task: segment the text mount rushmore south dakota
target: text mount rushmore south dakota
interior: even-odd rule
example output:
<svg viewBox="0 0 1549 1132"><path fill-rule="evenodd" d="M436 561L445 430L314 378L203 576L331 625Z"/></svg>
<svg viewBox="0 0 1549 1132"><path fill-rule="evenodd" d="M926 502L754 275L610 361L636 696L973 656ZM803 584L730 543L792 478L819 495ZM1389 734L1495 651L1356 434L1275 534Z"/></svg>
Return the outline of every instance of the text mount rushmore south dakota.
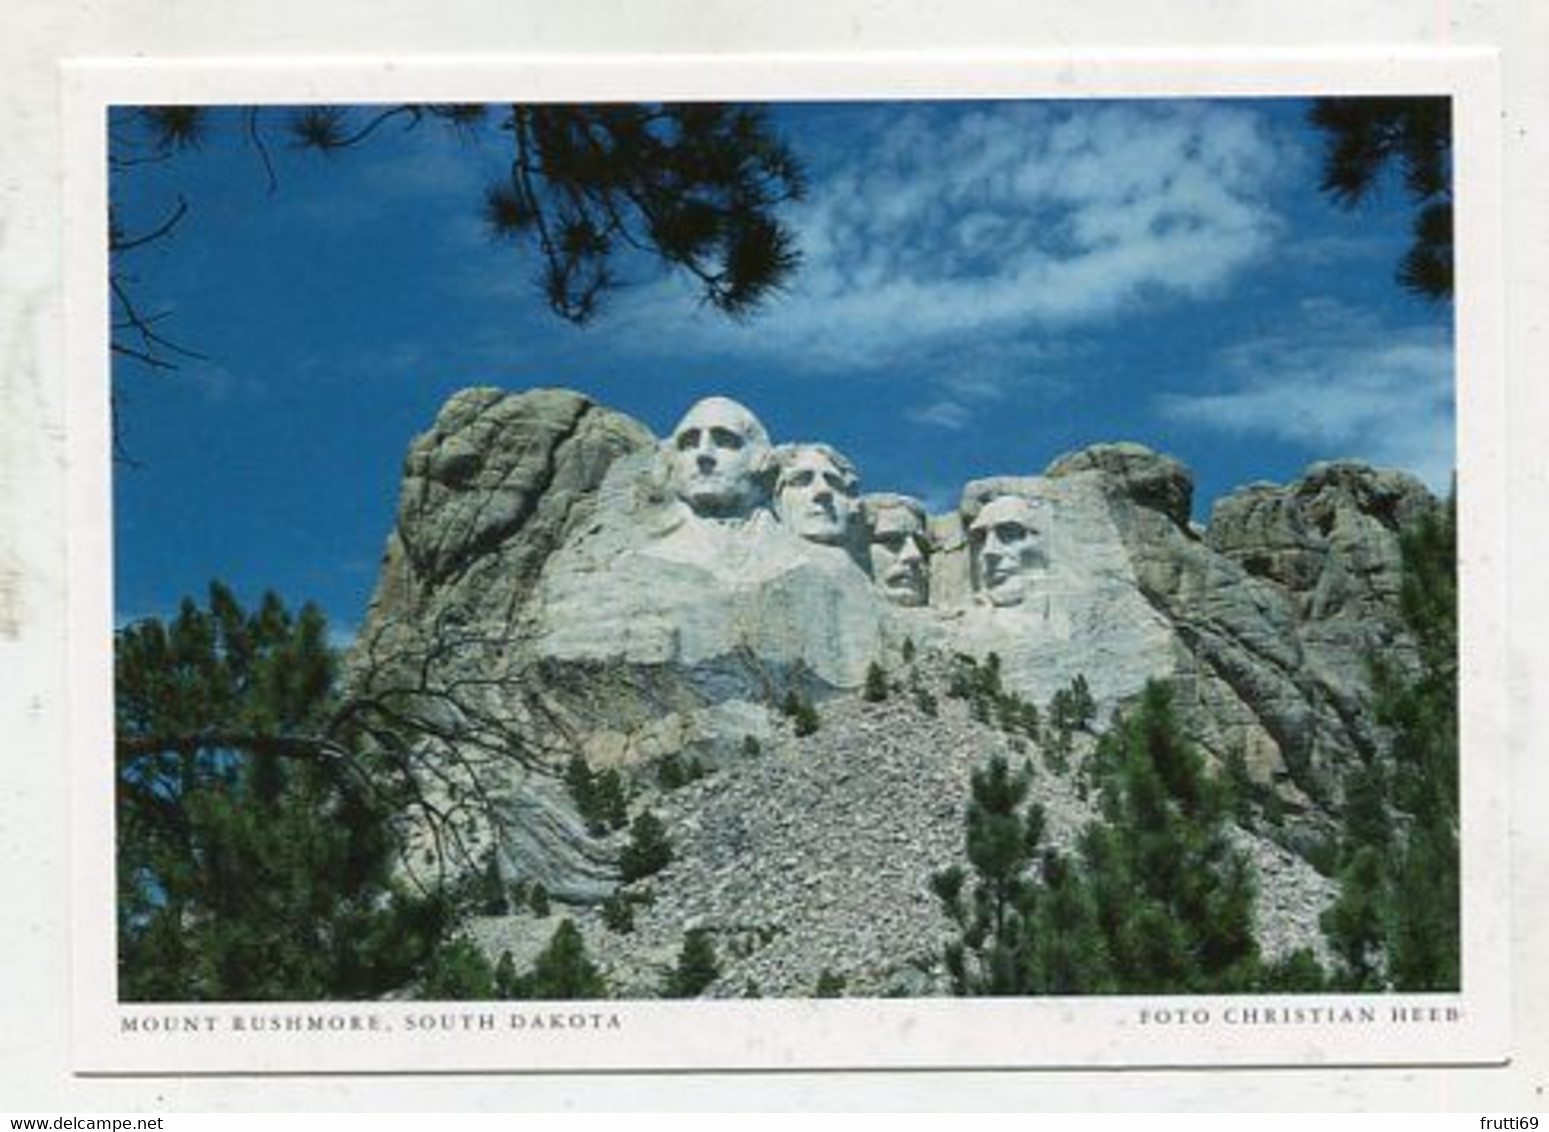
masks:
<svg viewBox="0 0 1549 1132"><path fill-rule="evenodd" d="M1059 457L1041 472L972 480L945 514L901 494L866 494L862 470L821 440L774 441L750 408L718 396L693 404L667 438L575 392L476 388L455 395L410 450L396 524L368 616L348 661L348 679L363 698L388 696L437 724L415 739L426 792L407 813L410 871L427 883L460 882L475 898L458 940L466 962L517 984L567 951L588 975L577 993L623 997L998 994L1379 989L1396 981L1358 875L1335 866L1391 764L1393 686L1425 666L1404 608L1404 532L1444 525L1446 509L1414 478L1353 463L1322 463L1288 486L1254 485L1219 500L1206 527L1191 522L1192 477L1178 461L1131 443L1102 444Z"/></svg>

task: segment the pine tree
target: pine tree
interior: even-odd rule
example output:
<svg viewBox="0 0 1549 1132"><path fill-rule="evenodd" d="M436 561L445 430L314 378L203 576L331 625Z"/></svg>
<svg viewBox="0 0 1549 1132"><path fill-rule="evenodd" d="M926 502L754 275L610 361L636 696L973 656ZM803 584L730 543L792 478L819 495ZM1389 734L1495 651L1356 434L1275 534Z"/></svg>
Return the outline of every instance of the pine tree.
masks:
<svg viewBox="0 0 1549 1132"><path fill-rule="evenodd" d="M663 989L664 998L690 998L698 996L719 977L720 967L712 939L705 929L693 929L686 934L676 967L670 975Z"/></svg>
<svg viewBox="0 0 1549 1132"><path fill-rule="evenodd" d="M1048 713L1050 726L1067 739L1072 732L1088 729L1096 714L1096 705L1084 675L1078 674L1069 685L1056 691L1050 701Z"/></svg>
<svg viewBox="0 0 1549 1132"><path fill-rule="evenodd" d="M1407 679L1381 662L1375 667L1378 719L1394 730L1392 806L1407 816L1406 833L1394 848L1390 869L1391 900L1388 942L1389 977L1395 989L1406 991L1457 990L1460 978L1460 927L1458 761L1459 736L1455 501L1427 514L1402 537L1404 572L1400 606L1419 647L1419 672Z"/></svg>
<svg viewBox="0 0 1549 1132"><path fill-rule="evenodd" d="M792 720L795 733L799 738L813 734L819 729L820 719L812 701L792 687L786 694L781 703L781 712Z"/></svg>
<svg viewBox="0 0 1549 1132"><path fill-rule="evenodd" d="M1352 209L1375 194L1387 176L1400 186L1415 208L1411 244L1395 273L1401 287L1432 300L1450 300L1454 289L1451 106L1448 97L1357 97L1322 97L1315 102L1308 118L1326 136L1321 188L1339 204Z"/></svg>
<svg viewBox="0 0 1549 1132"><path fill-rule="evenodd" d="M524 986L525 998L553 1000L598 999L607 997L606 984L600 971L587 955L583 937L574 923L568 917L558 925L548 945L535 961L533 969Z"/></svg>
<svg viewBox="0 0 1549 1132"><path fill-rule="evenodd" d="M1087 681L1083 674L1078 673L1072 682L1070 707L1071 711L1071 724L1073 729L1084 730L1090 726L1096 715L1096 704Z"/></svg>
<svg viewBox="0 0 1549 1132"><path fill-rule="evenodd" d="M500 870L498 857L491 852L478 878L476 897L479 910L483 915L494 916L506 915L510 910L509 892Z"/></svg>
<svg viewBox="0 0 1549 1132"><path fill-rule="evenodd" d="M116 706L119 993L125 1001L176 1001L371 998L407 984L425 967L448 929L454 911L446 898L411 895L392 880L399 845L391 823L391 800L374 793L366 780L370 766L358 753L316 740L333 708L336 664L321 614L310 605L294 616L271 593L252 614L243 610L229 589L215 583L207 610L187 599L170 623L151 618L122 629L116 639Z"/></svg>
<svg viewBox="0 0 1549 1132"><path fill-rule="evenodd" d="M836 974L825 967L820 973L814 991L814 997L821 998L839 998L844 996L847 982L843 976Z"/></svg>
<svg viewBox="0 0 1549 1132"><path fill-rule="evenodd" d="M1027 950L1024 960L1029 993L1062 995L1103 993L1118 989L1111 973L1107 944L1099 929L1093 894L1075 861L1051 849L1044 854L1041 872L1042 885L1030 910Z"/></svg>
<svg viewBox="0 0 1549 1132"><path fill-rule="evenodd" d="M1363 847L1353 853L1340 871L1340 896L1322 916L1321 925L1332 948L1344 965L1344 973L1340 981L1349 990L1382 990L1382 950L1385 942L1386 888L1386 863L1383 854L1375 848Z"/></svg>
<svg viewBox="0 0 1549 1132"><path fill-rule="evenodd" d="M971 795L966 818L966 852L974 883L965 889L966 875L960 867L947 870L932 879L936 895L961 930L961 940L947 951L946 962L959 994L1028 994L1026 965L1027 933L1035 884L1027 872L1042 833L1043 815L1037 806L1021 811L1029 789L1029 775L1012 771L1004 758L997 755L971 776Z"/></svg>
<svg viewBox="0 0 1549 1132"><path fill-rule="evenodd" d="M590 833L598 838L610 831L623 828L627 823L627 795L622 777L616 769L610 768L595 773L581 755L573 755L567 764L565 778L567 788Z"/></svg>
<svg viewBox="0 0 1549 1132"><path fill-rule="evenodd" d="M113 110L109 160L116 193L122 179L144 167L198 154L204 138L222 133L245 138L275 188L279 155L288 150L336 155L390 138L406 151L436 123L463 140L473 137L506 152L505 173L467 203L480 212L492 237L532 253L535 282L552 312L577 325L589 323L630 276L629 264L643 259L682 274L705 304L732 317L746 316L781 289L800 263L794 232L779 213L805 193L804 171L760 106L709 103L619 104L405 104L369 107L126 107ZM181 192L170 218L149 232L128 230L119 209L110 209L109 246L113 256L115 353L158 369L170 367L180 352L130 298L134 275L124 264L134 250L168 236L191 209ZM292 142L285 148L269 146L265 138Z"/></svg>
<svg viewBox="0 0 1549 1132"><path fill-rule="evenodd" d="M606 898L601 906L604 922L609 929L620 934L626 934L634 930L633 906L630 900L620 893L615 892Z"/></svg>
<svg viewBox="0 0 1549 1132"><path fill-rule="evenodd" d="M814 706L810 700L803 699L799 702L794 718L794 726L795 734L799 737L809 736L817 732L820 727L820 718Z"/></svg>
<svg viewBox="0 0 1549 1132"><path fill-rule="evenodd" d="M1201 755L1181 734L1166 686L1153 681L1144 690L1140 706L1102 741L1107 748L1100 762L1110 768L1102 785L1105 822L1089 827L1081 839L1081 852L1118 987L1125 992L1228 992L1250 988L1258 974L1258 951L1253 929L1252 906L1255 884L1248 862L1227 840L1230 793L1206 773Z"/></svg>
<svg viewBox="0 0 1549 1132"><path fill-rule="evenodd" d="M662 822L647 810L638 816L631 827L631 840L622 851L619 864L621 877L627 883L659 872L670 863L672 856L671 845Z"/></svg>
<svg viewBox="0 0 1549 1132"><path fill-rule="evenodd" d="M551 914L551 901L546 887L540 882L534 882L529 890L528 899L529 909L536 918L545 918Z"/></svg>
<svg viewBox="0 0 1549 1132"><path fill-rule="evenodd" d="M511 952L507 950L502 952L494 970L494 997L503 1000L515 999L524 997L524 986L521 978L517 973Z"/></svg>
<svg viewBox="0 0 1549 1132"><path fill-rule="evenodd" d="M668 753L660 758L656 765L656 776L658 785L664 790L669 791L679 789L688 784L688 777L681 758L675 753Z"/></svg>
<svg viewBox="0 0 1549 1132"><path fill-rule="evenodd" d="M498 971L471 941L459 937L437 950L430 964L421 987L419 997L431 1000L462 1001L488 1001L496 998Z"/></svg>
<svg viewBox="0 0 1549 1132"><path fill-rule="evenodd" d="M1269 993L1300 994L1319 993L1330 989L1328 975L1311 950L1302 948L1272 963L1266 963L1258 981L1258 989Z"/></svg>
<svg viewBox="0 0 1549 1132"><path fill-rule="evenodd" d="M887 699L889 690L886 675L880 664L873 660L868 667L865 678L863 697L866 702L875 703L882 702Z"/></svg>

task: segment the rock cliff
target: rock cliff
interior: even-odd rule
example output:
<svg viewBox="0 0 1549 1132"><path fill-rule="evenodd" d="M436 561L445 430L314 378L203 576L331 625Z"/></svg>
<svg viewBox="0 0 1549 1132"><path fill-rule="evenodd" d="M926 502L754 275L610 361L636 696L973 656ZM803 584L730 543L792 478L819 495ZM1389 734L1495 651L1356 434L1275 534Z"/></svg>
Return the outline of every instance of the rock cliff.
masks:
<svg viewBox="0 0 1549 1132"><path fill-rule="evenodd" d="M928 901L928 857L959 845L967 770L984 745L910 725L884 737L852 729L853 750L804 755L780 707L793 699L847 712L874 662L893 672L909 657L996 656L1007 688L1040 706L1081 675L1105 720L1153 679L1168 680L1196 738L1217 761L1241 759L1249 777L1313 827L1337 813L1345 770L1380 744L1364 668L1373 651L1410 655L1397 608L1400 528L1435 502L1414 478L1349 463L1318 464L1288 486L1253 485L1216 502L1206 527L1193 523L1193 481L1180 462L1133 444L1103 444L1057 458L1044 471L969 482L954 513L931 516L902 496L860 497L855 468L824 446L772 446L750 413L726 401L695 411L662 443L637 422L568 391L472 389L454 396L407 456L398 516L349 670L358 691L400 697L433 723L423 737L433 796L458 817L464 864L492 855L502 875L570 901L595 902L616 889L619 835L587 828L561 778L570 759L621 771L642 809L655 790L651 769L667 756L693 756L719 772L667 808L691 852L675 866L684 903L667 917L756 918L747 906L694 895L705 885L725 896L746 875L782 874L771 886L821 884L807 825L844 822L824 801L844 794L809 782L817 767L850 760L842 781L867 781L879 812L908 812L931 850L871 879L901 890L862 906ZM937 975L900 973L934 928L923 912L855 979L879 993ZM738 806L754 806L805 828L787 853L768 829L736 864ZM742 972L771 989L792 988L813 973L797 961ZM422 857L444 863L448 846L422 832ZM908 831L881 827L849 835L888 844ZM750 767L748 749L784 752ZM1305 876L1275 892L1316 890ZM645 976L618 958L624 982ZM1049 799L1071 787L1047 777Z"/></svg>

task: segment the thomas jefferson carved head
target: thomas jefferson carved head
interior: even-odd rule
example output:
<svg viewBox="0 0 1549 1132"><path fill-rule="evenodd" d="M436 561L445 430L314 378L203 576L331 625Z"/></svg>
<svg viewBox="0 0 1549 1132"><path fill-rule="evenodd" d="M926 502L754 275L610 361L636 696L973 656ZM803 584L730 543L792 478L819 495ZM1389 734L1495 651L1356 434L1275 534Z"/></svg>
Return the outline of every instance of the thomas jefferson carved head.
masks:
<svg viewBox="0 0 1549 1132"><path fill-rule="evenodd" d="M770 440L763 426L747 408L725 397L708 397L694 404L676 427L667 445L677 494L697 514L711 518L738 518L746 516L760 501L771 456Z"/></svg>
<svg viewBox="0 0 1549 1132"><path fill-rule="evenodd" d="M928 554L929 549L924 508L916 501L902 495L878 495L866 497L865 508L869 521L869 555L872 578L887 599L897 605L914 607L926 605L929 593Z"/></svg>
<svg viewBox="0 0 1549 1132"><path fill-rule="evenodd" d="M1028 596L1032 572L1044 562L1041 523L1038 505L1028 498L1012 495L1001 495L990 500L973 519L969 532L978 590L996 607L1019 605Z"/></svg>
<svg viewBox="0 0 1549 1132"><path fill-rule="evenodd" d="M847 458L826 444L782 445L775 454L778 471L775 490L776 513L784 524L802 538L826 545L846 545L852 541L860 515L857 499L859 480L855 468Z"/></svg>

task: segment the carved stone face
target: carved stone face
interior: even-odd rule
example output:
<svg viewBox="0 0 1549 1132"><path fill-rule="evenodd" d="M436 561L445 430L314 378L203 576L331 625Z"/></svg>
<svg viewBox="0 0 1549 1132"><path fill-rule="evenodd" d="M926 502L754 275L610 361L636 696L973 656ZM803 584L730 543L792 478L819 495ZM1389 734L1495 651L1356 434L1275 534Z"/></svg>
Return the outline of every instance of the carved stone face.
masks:
<svg viewBox="0 0 1549 1132"><path fill-rule="evenodd" d="M927 604L929 586L924 517L908 506L898 505L878 509L872 523L869 550L872 578L887 599L900 606L918 607Z"/></svg>
<svg viewBox="0 0 1549 1132"><path fill-rule="evenodd" d="M970 526L970 538L977 569L979 589L995 607L1020 604L1029 593L1031 572L1042 562L1041 534L1037 507L1028 499L1007 495L994 499L981 510Z"/></svg>
<svg viewBox="0 0 1549 1132"><path fill-rule="evenodd" d="M676 427L668 444L677 494L699 515L714 518L744 517L759 501L761 476L769 463L770 447L766 431L749 410L726 398L710 397L695 404Z"/></svg>
<svg viewBox="0 0 1549 1132"><path fill-rule="evenodd" d="M859 514L856 498L858 483L853 467L837 453L823 445L798 445L781 451L781 468L775 491L775 505L778 516L796 535L815 542L833 545L848 542Z"/></svg>

